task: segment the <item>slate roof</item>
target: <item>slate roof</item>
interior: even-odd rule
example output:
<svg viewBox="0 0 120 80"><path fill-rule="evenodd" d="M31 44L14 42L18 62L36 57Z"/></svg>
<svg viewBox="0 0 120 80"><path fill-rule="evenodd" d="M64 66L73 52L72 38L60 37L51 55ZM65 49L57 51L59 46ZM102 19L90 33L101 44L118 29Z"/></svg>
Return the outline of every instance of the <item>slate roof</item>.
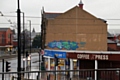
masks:
<svg viewBox="0 0 120 80"><path fill-rule="evenodd" d="M107 37L114 37L114 35L109 33L108 31L107 33Z"/></svg>
<svg viewBox="0 0 120 80"><path fill-rule="evenodd" d="M116 43L116 42L109 39L107 39L107 43Z"/></svg>
<svg viewBox="0 0 120 80"><path fill-rule="evenodd" d="M50 19L55 18L61 14L63 13L45 13L44 16L45 18Z"/></svg>
<svg viewBox="0 0 120 80"><path fill-rule="evenodd" d="M97 18L103 21L104 23L108 22L106 20L99 18Z"/></svg>
<svg viewBox="0 0 120 80"><path fill-rule="evenodd" d="M6 31L10 28L0 28L0 31Z"/></svg>

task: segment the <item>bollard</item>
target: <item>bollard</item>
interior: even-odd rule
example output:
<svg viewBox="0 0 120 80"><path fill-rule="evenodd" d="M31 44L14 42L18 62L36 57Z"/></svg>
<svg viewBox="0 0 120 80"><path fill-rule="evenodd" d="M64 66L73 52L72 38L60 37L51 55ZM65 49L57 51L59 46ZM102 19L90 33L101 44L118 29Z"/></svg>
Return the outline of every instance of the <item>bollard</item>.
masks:
<svg viewBox="0 0 120 80"><path fill-rule="evenodd" d="M50 73L47 77L47 80L50 80Z"/></svg>
<svg viewBox="0 0 120 80"><path fill-rule="evenodd" d="M39 75L40 77L40 73L38 73L37 76L37 80L41 79L40 78Z"/></svg>
<svg viewBox="0 0 120 80"><path fill-rule="evenodd" d="M37 80L39 80L38 74L37 76Z"/></svg>
<svg viewBox="0 0 120 80"><path fill-rule="evenodd" d="M14 80L14 76L13 75L11 80Z"/></svg>

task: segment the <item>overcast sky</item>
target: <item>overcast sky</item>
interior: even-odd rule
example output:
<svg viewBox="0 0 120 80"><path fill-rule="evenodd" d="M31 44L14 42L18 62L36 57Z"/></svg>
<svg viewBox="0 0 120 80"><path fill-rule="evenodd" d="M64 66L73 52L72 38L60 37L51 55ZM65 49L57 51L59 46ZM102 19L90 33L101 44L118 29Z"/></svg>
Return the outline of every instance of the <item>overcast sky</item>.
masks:
<svg viewBox="0 0 120 80"><path fill-rule="evenodd" d="M20 0L20 8L21 12L24 12L25 14L25 16L30 16L35 17L37 18L30 18L26 17L25 20L26 25L27 29L29 29L28 26L29 28L28 24L29 24L28 20L31 20L32 24L32 28L34 27L36 32L40 32L40 25L38 24L41 24L40 21L41 18L38 17L41 17L41 10L43 6L45 8L43 9L47 12L64 12L77 5L80 1L81 0ZM120 9L119 11L120 5L120 0L82 0L82 1L84 4L84 5L83 9L90 13L98 18L101 18L107 20L108 26L109 26L108 29L114 29L112 28L119 29L120 29ZM17 0L0 0L0 10L4 15L4 16L0 16L0 27L9 27L12 25L8 23L9 18L13 23L17 23L16 17L6 17L5 15L9 15L16 16L15 10L16 12L17 10ZM22 22L22 17L21 20Z"/></svg>

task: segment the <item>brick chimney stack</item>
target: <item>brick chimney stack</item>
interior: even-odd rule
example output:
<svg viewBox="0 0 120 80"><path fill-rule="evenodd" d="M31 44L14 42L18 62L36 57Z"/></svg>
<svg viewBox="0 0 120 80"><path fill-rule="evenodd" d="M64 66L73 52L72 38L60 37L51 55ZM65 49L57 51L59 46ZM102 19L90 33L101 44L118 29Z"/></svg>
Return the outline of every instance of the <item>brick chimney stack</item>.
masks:
<svg viewBox="0 0 120 80"><path fill-rule="evenodd" d="M84 5L82 2L82 0L80 0L79 6L82 10L83 9L83 5Z"/></svg>

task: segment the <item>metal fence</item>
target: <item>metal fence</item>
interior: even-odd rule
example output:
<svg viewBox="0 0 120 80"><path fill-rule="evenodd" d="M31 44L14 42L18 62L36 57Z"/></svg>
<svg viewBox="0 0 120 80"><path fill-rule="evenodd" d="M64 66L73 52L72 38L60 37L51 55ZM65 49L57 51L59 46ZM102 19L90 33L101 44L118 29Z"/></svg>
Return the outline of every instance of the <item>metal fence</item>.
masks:
<svg viewBox="0 0 120 80"><path fill-rule="evenodd" d="M120 72L119 74L120 69L95 69L97 70L93 69L81 69L79 70L65 70L49 71L32 71L28 72L30 71L24 72L20 72L21 76L21 80L120 80ZM6 73L0 73L0 80L17 80L18 77L17 76L18 72L8 72Z"/></svg>

